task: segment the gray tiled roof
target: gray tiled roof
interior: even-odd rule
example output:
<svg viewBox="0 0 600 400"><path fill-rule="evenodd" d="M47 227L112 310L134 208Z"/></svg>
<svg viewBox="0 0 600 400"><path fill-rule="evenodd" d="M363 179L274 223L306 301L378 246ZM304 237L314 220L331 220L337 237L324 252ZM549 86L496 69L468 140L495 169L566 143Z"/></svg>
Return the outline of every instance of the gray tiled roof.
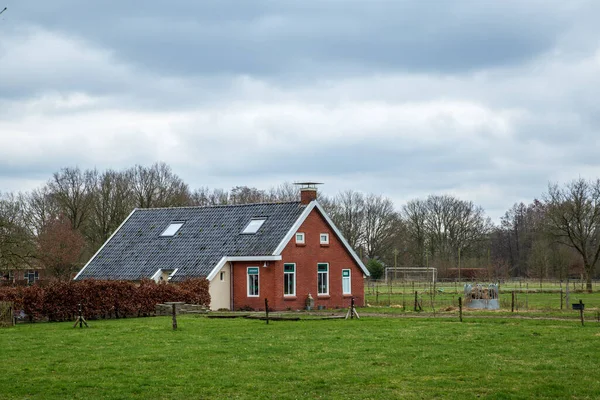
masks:
<svg viewBox="0 0 600 400"><path fill-rule="evenodd" d="M179 268L173 279L179 280L189 277L207 276L213 268L223 256L258 256L271 255L306 207L297 202L269 203L225 206L167 208L157 209L137 209L79 275L77 279L112 279L135 280L151 277L159 268L170 269ZM251 218L266 217L266 221L256 234L241 234ZM173 221L186 221L174 237L161 237L160 235Z"/></svg>

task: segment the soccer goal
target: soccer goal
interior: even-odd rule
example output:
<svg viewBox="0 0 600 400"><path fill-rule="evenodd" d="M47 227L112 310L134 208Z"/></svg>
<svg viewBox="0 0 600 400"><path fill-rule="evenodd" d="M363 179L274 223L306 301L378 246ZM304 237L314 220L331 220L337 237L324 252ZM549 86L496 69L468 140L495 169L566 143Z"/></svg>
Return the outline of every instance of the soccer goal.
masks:
<svg viewBox="0 0 600 400"><path fill-rule="evenodd" d="M396 281L404 281L427 282L435 283L437 279L437 268L427 267L385 267L385 279L387 283L389 280Z"/></svg>

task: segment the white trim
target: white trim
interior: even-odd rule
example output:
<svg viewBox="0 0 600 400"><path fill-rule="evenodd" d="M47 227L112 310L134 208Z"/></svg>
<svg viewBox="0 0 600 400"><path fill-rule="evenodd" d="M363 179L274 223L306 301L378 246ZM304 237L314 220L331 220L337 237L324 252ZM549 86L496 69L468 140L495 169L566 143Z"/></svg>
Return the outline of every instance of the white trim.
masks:
<svg viewBox="0 0 600 400"><path fill-rule="evenodd" d="M348 295L352 294L352 270L350 269L342 269L342 295ZM348 281L349 283L349 292L344 292L344 281L345 277L343 276L344 272L345 271L349 271Z"/></svg>
<svg viewBox="0 0 600 400"><path fill-rule="evenodd" d="M211 271L207 276L207 280L212 281L227 262L244 261L256 262L257 261L278 261L282 260L282 256L278 255L267 255L265 256L223 256L220 260Z"/></svg>
<svg viewBox="0 0 600 400"><path fill-rule="evenodd" d="M256 266L248 266L246 275L247 279L247 297L260 297L260 267ZM256 274L258 278L258 294L254 295L250 295L250 283L249 276L250 278L249 270L250 268L254 269L255 267L258 272Z"/></svg>
<svg viewBox="0 0 600 400"><path fill-rule="evenodd" d="M305 239L306 237L304 232L296 232L295 235L295 240L296 244L305 244ZM303 240L298 240L298 235L301 235L302 239Z"/></svg>
<svg viewBox="0 0 600 400"><path fill-rule="evenodd" d="M317 265L317 296L328 296L330 292L329 290L330 282L330 264L328 263L322 262L318 262ZM321 273L325 273L323 272L319 272L318 268L319 266L320 265L326 265L327 267L327 273L326 271L327 277L327 292L325 293L319 293L318 280L318 275Z"/></svg>
<svg viewBox="0 0 600 400"><path fill-rule="evenodd" d="M138 209L139 208L135 208L119 226L113 233L109 238L99 249L77 274L73 279L73 280L77 280L80 275L85 269L95 258L112 239L130 218Z"/></svg>
<svg viewBox="0 0 600 400"><path fill-rule="evenodd" d="M308 204L305 209L287 233L274 251L273 255L281 255L282 252L303 223L314 208L316 204L316 200Z"/></svg>
<svg viewBox="0 0 600 400"><path fill-rule="evenodd" d="M320 244L323 245L328 245L329 243L329 233L320 233L319 236L320 240ZM327 239L323 240L323 238L324 237Z"/></svg>
<svg viewBox="0 0 600 400"><path fill-rule="evenodd" d="M296 275L296 263L285 263L284 262L283 267L284 280L283 278L284 285L284 291L283 296L286 297L292 297L296 296L296 280L297 282ZM293 275L293 293L287 294L285 294L285 276L286 274L291 275ZM293 265L294 267L294 271L292 272L286 272L285 269L285 265Z"/></svg>
<svg viewBox="0 0 600 400"><path fill-rule="evenodd" d="M160 268L149 278L154 281L157 282L159 277L162 273L162 268Z"/></svg>
<svg viewBox="0 0 600 400"><path fill-rule="evenodd" d="M320 212L341 242L346 248L366 276L370 276L369 271L352 248L350 246L339 230L319 203L315 200L310 203L287 233L274 251L273 255L280 255L296 232L306 219L312 210L316 207Z"/></svg>
<svg viewBox="0 0 600 400"><path fill-rule="evenodd" d="M171 280L171 279L175 274L178 270L178 268L175 268L172 273L168 276L167 281Z"/></svg>

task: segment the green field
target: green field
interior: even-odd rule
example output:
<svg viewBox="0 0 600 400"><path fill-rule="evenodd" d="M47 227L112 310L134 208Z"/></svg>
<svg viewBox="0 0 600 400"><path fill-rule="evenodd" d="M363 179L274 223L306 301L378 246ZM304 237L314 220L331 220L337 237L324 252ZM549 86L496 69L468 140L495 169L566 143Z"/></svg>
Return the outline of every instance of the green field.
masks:
<svg viewBox="0 0 600 400"><path fill-rule="evenodd" d="M590 322L583 328L574 321L496 319L470 318L461 324L454 318L363 318L359 320L331 320L264 323L258 320L236 319L217 320L200 317L179 317L179 331L171 331L169 317L92 321L89 329L73 329L70 323L19 324L15 327L0 330L0 399L129 398L253 398L293 399L316 398L330 399L367 398L479 398L500 399L561 398L592 399L600 398L600 378L598 374L600 341L600 323Z"/></svg>

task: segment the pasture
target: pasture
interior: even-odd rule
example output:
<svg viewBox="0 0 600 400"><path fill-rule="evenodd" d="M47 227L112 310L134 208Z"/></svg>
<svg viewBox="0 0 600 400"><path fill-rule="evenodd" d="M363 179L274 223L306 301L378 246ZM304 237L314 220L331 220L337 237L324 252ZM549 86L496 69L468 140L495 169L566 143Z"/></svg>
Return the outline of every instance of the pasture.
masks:
<svg viewBox="0 0 600 400"><path fill-rule="evenodd" d="M443 398L458 399L471 398L504 399L557 398L591 399L600 397L600 378L597 372L600 343L600 324L591 321L583 327L572 321L468 318L462 324L455 318L404 318L364 317L359 320L337 320L273 321L268 325L259 320L237 319L221 320L195 316L179 316L179 330L173 332L169 317L90 321L90 329L72 328L72 323L48 323L24 324L0 330L0 399L53 399L76 398L89 399L170 398L291 399L320 398L326 399Z"/></svg>

